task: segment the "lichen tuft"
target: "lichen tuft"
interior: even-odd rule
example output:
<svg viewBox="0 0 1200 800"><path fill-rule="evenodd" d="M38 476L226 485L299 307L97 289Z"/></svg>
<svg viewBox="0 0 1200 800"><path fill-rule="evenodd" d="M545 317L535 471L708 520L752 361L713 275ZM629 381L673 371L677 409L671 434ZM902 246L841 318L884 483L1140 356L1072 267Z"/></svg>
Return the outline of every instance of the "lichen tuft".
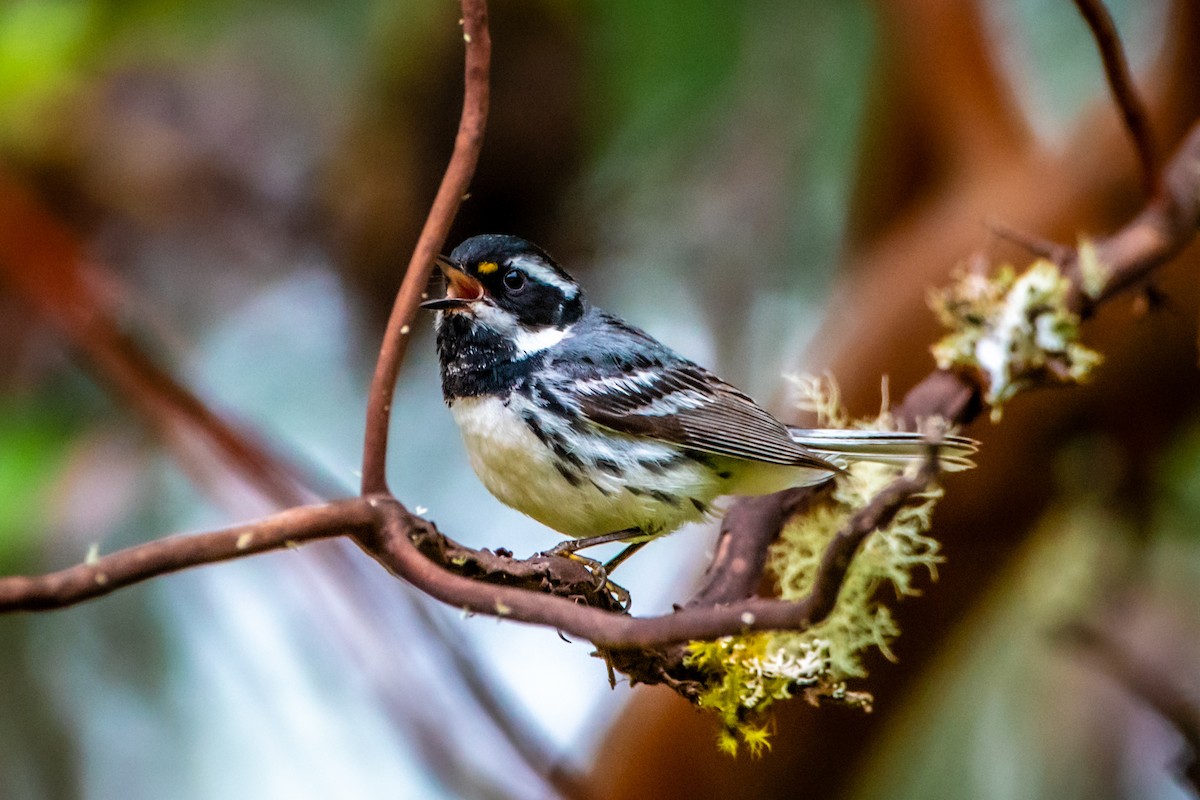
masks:
<svg viewBox="0 0 1200 800"><path fill-rule="evenodd" d="M1101 355L1079 343L1079 317L1067 305L1070 283L1053 262L1039 258L1019 277L1011 266L1005 266L992 278L976 273L962 273L951 287L932 293L930 301L941 322L952 331L931 348L939 368L974 370L986 383L985 401L991 406L992 421L999 421L1004 403L1021 390L1040 384L1067 384L1083 382L1101 361ZM1103 285L1103 270L1093 252L1087 259L1085 278L1090 290L1099 292Z"/></svg>

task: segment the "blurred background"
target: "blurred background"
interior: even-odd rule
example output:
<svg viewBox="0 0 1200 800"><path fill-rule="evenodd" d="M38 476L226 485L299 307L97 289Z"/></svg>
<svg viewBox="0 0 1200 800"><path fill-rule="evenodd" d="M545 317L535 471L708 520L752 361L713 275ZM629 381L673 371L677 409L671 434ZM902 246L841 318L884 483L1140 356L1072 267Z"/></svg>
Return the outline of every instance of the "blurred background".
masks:
<svg viewBox="0 0 1200 800"><path fill-rule="evenodd" d="M717 754L714 722L663 688L608 686L604 664L550 631L464 616L417 596L352 549L330 543L166 577L66 611L0 617L0 797L7 798L779 798L1182 798L1183 740L1104 666L1056 633L1072 621L1100 621L1154 670L1194 682L1200 671L1200 444L1196 365L1197 247L1191 247L1155 281L1161 297L1117 300L1085 328L1085 339L1109 358L1090 387L1019 397L998 426L980 422L968 432L984 441L979 470L952 479L934 527L948 558L937 579L898 606L897 663L878 658L861 687L876 694L875 713L794 702L777 719L774 749L760 761ZM6 0L0 3L0 574L45 571L172 532L209 529L311 497L350 494L357 488L364 396L386 313L451 147L461 96L462 49L456 4L440 1ZM497 0L491 10L494 51L492 115L478 173L451 237L509 231L541 243L586 284L593 298L796 419L783 375L830 371L854 413L874 413L885 373L895 398L933 367L927 348L939 334L924 299L958 264L1026 262L1029 254L989 232L991 221L1068 244L1121 226L1143 203L1134 156L1108 100L1096 47L1067 0L605 0ZM497 504L474 479L439 393L429 320L421 320L397 393L390 480L397 495L462 542L529 554L557 542L556 534ZM1166 153L1200 112L1200 5L1192 0L1110 3ZM670 609L702 571L715 531L699 526L654 543L621 570L639 614ZM229 437L214 436L209 409L230 424Z"/></svg>

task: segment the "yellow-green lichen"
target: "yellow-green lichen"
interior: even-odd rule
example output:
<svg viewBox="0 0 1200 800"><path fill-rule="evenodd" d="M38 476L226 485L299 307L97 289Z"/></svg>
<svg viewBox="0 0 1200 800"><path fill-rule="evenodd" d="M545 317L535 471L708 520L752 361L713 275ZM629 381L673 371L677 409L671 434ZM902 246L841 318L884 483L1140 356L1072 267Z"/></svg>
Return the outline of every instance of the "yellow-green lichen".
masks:
<svg viewBox="0 0 1200 800"><path fill-rule="evenodd" d="M942 560L937 541L926 536L934 504L943 492L934 486L897 512L891 523L870 535L848 568L835 609L820 623L804 631L759 632L707 642L692 642L686 663L702 676L705 687L698 700L699 705L716 713L722 724L718 745L724 751L735 755L741 741L753 755L770 746L764 712L775 702L802 693L811 703L827 698L870 709L870 694L847 691L846 680L866 676L862 655L873 647L893 659L889 646L900 632L888 608L878 601L879 590L889 584L895 596L918 594L913 584L914 572L926 572L936 578L936 567ZM833 489L815 500L810 510L787 525L769 554L767 568L776 581L781 599L797 600L808 597L825 551L851 517L903 471L899 466L857 462L836 479ZM830 382L799 378L805 408L817 412L818 424L853 424L839 404L836 387ZM889 421L884 413L878 419L857 424L885 428Z"/></svg>
<svg viewBox="0 0 1200 800"><path fill-rule="evenodd" d="M969 369L979 372L987 384L985 399L991 407L993 420L999 420L1004 402L1023 389L1039 383L1077 383L1085 380L1102 357L1078 342L1079 317L1066 306L1071 285L1055 264L1045 259L1036 261L1019 277L1011 266L1006 266L991 278L975 273L962 274L954 285L931 295L931 304L942 323L952 331L931 348L940 369ZM1093 253L1088 280L1102 287L1102 270Z"/></svg>
<svg viewBox="0 0 1200 800"><path fill-rule="evenodd" d="M1101 261L1095 244L1088 238L1080 238L1076 251L1082 287L1086 296L1093 300L1098 299L1107 285L1110 275L1108 267Z"/></svg>

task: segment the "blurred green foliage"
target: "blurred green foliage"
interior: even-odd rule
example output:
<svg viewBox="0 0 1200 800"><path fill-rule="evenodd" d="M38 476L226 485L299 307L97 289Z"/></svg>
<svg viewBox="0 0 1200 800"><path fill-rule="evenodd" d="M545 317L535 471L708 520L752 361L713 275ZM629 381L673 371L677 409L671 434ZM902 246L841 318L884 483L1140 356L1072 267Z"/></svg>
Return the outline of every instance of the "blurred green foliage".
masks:
<svg viewBox="0 0 1200 800"><path fill-rule="evenodd" d="M23 150L35 146L42 136L53 102L59 100L77 82L78 74L96 18L95 4L68 0L16 0L0 5L0 143L7 149Z"/></svg>
<svg viewBox="0 0 1200 800"><path fill-rule="evenodd" d="M0 571L8 572L30 564L30 557L44 533L53 507L52 482L58 475L78 427L72 420L71 410L44 397L26 398L0 396Z"/></svg>

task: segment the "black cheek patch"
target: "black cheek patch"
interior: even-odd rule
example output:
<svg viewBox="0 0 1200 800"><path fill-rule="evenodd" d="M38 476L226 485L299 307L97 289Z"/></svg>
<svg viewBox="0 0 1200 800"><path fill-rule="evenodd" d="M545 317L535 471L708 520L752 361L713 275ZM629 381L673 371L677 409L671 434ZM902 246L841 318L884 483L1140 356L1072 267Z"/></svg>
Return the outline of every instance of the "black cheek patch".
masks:
<svg viewBox="0 0 1200 800"><path fill-rule="evenodd" d="M584 310L584 305L580 295L576 294L575 296L569 299L564 299L561 305L559 317L559 325L565 325L576 323L583 316Z"/></svg>
<svg viewBox="0 0 1200 800"><path fill-rule="evenodd" d="M553 326L558 327L572 320L565 319L565 310L569 302L564 300L561 290L551 286L535 283L528 283L525 290L515 295L506 295L498 299L499 305L514 314L520 322L528 326Z"/></svg>

